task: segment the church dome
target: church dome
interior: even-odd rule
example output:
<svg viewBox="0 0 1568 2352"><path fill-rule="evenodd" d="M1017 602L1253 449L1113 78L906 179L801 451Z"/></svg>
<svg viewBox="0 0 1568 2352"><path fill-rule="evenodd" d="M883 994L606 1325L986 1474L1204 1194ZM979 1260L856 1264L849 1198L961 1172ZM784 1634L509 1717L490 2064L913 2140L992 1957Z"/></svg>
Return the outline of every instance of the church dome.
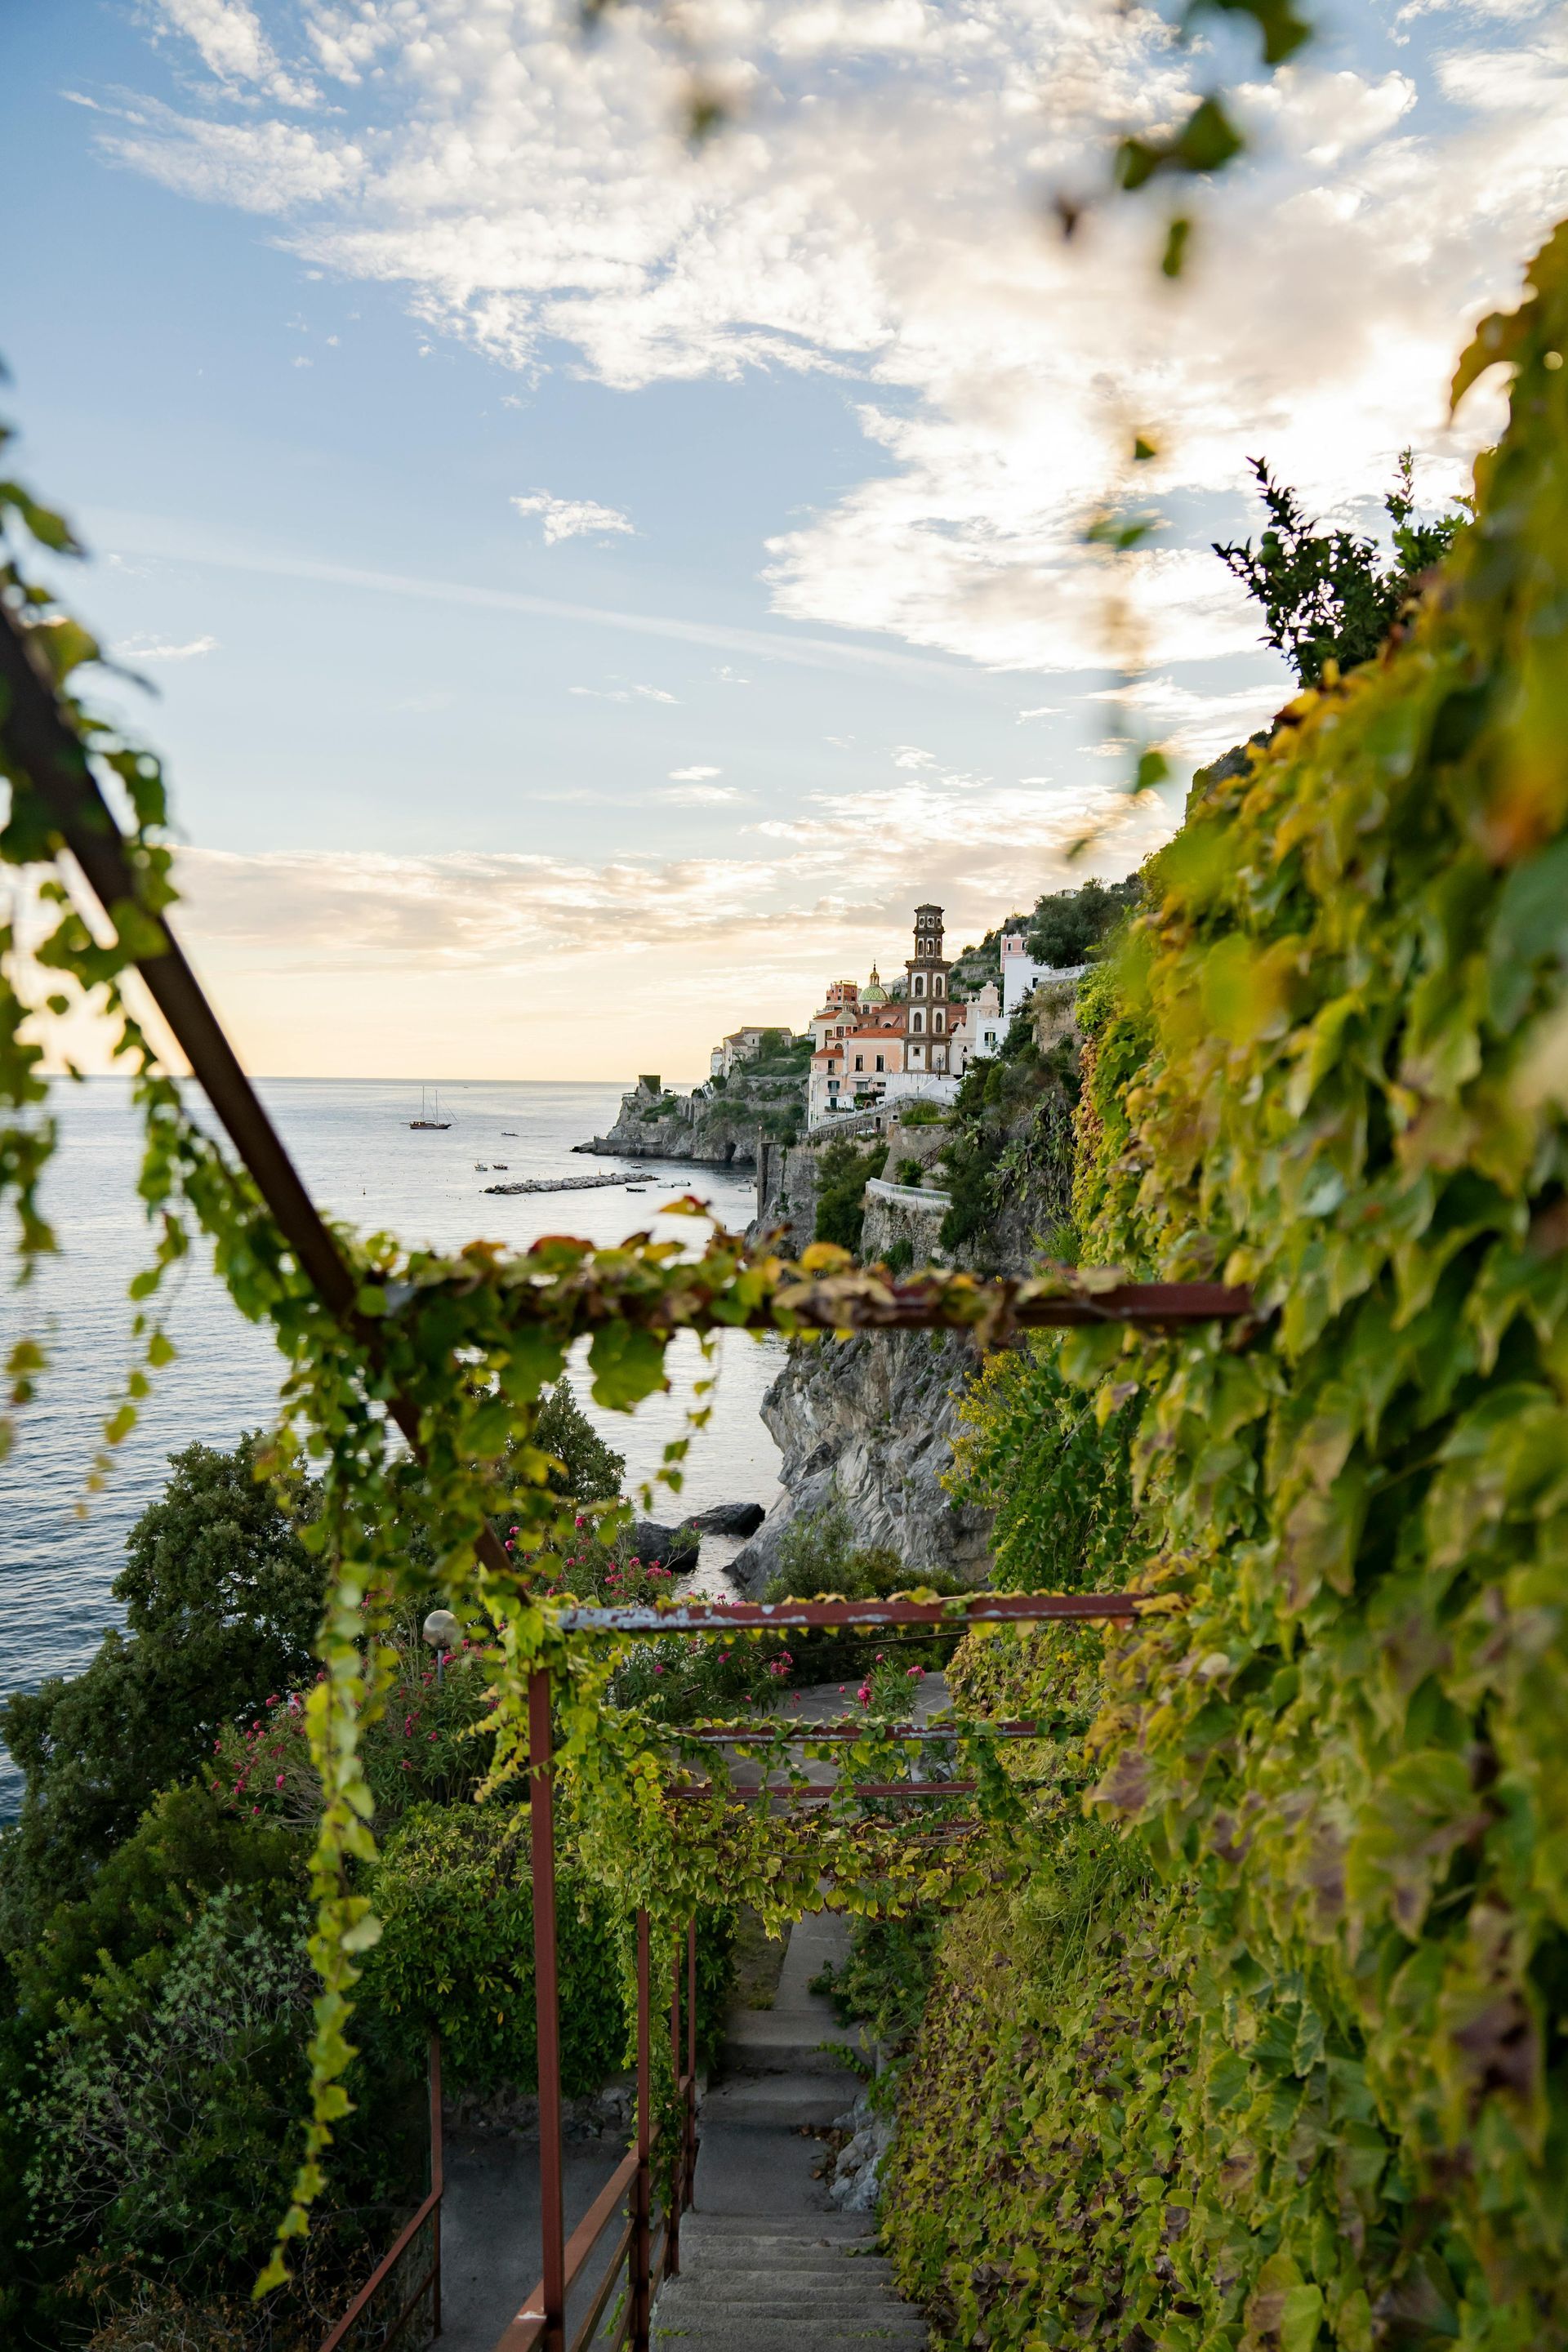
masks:
<svg viewBox="0 0 1568 2352"><path fill-rule="evenodd" d="M888 992L880 984L877 966L873 964L868 985L861 993L859 1001L862 1006L882 1006L889 1002Z"/></svg>

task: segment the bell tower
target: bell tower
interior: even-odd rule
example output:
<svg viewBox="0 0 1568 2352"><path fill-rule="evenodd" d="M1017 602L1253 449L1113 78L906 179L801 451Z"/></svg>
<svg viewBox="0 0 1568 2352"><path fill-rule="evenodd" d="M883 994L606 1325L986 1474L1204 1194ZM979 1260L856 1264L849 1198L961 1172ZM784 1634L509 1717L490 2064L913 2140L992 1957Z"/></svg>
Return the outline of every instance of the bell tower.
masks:
<svg viewBox="0 0 1568 2352"><path fill-rule="evenodd" d="M915 909L913 955L907 960L906 1039L906 1069L947 1074L950 1068L949 1038L953 1021L949 996L950 961L944 958L942 908L925 903Z"/></svg>

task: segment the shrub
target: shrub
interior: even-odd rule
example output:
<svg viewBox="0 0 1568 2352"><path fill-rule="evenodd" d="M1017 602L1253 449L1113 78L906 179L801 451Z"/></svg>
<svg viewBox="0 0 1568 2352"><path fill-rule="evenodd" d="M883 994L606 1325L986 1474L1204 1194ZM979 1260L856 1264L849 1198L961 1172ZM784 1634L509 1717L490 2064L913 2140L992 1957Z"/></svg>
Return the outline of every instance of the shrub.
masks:
<svg viewBox="0 0 1568 2352"><path fill-rule="evenodd" d="M5 1854L10 1901L36 1910L82 1888L95 1865L131 1832L158 1790L197 1770L225 1721L250 1702L298 1682L313 1670L311 1652L322 1602L322 1569L299 1541L295 1520L256 1474L257 1438L247 1435L227 1454L198 1444L171 1456L172 1475L161 1498L141 1516L126 1540L126 1563L111 1589L127 1612L125 1633L109 1633L86 1672L11 1697L0 1713L0 1730L26 1779L20 1823Z"/></svg>
<svg viewBox="0 0 1568 2352"><path fill-rule="evenodd" d="M817 1200L815 1239L833 1243L858 1257L861 1248L866 1183L878 1175L885 1160L885 1147L875 1141L860 1147L852 1137L830 1139L820 1151L817 1162Z"/></svg>
<svg viewBox="0 0 1568 2352"><path fill-rule="evenodd" d="M411 2055L421 2051L432 2027L442 2033L444 2067L455 2084L479 2090L535 2087L537 2063L529 1839L526 1808L497 1801L488 1806L417 1807L387 1840L371 1890L383 1934L367 1964L366 1992L395 2022ZM587 1881L566 1850L557 1860L563 2085L569 2096L594 2091L624 2063L626 2025L615 1947L615 1922L605 1896Z"/></svg>

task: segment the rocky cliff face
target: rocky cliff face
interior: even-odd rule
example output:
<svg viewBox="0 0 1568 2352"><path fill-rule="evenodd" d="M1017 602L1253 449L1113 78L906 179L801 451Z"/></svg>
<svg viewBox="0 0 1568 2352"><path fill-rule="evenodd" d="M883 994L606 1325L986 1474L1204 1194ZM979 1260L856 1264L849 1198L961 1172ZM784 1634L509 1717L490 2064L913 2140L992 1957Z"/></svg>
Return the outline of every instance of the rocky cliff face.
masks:
<svg viewBox="0 0 1568 2352"><path fill-rule="evenodd" d="M765 1121L777 1128L805 1121L805 1080L789 1076L751 1076L736 1072L722 1091L710 1094L705 1087L684 1097L665 1090L657 1079L643 1079L624 1097L616 1120L606 1134L574 1147L579 1152L691 1161L710 1166L755 1161Z"/></svg>
<svg viewBox="0 0 1568 2352"><path fill-rule="evenodd" d="M988 1565L989 1514L954 1505L939 1483L951 1463L960 1396L977 1366L973 1349L960 1335L860 1334L844 1342L795 1343L784 1369L765 1394L761 1411L784 1455L780 1475L785 1493L757 1536L734 1559L731 1570L742 1590L756 1595L777 1567L780 1539L793 1520L838 1504L847 1511L859 1546L890 1546L909 1566L912 1583L923 1569L938 1568L981 1585Z"/></svg>

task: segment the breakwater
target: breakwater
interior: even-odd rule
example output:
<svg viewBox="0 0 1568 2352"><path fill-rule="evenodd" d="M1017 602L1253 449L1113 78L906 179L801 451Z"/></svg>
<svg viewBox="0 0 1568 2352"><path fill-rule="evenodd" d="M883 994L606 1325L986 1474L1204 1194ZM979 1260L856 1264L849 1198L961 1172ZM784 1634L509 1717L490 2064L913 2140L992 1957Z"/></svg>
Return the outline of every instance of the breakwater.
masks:
<svg viewBox="0 0 1568 2352"><path fill-rule="evenodd" d="M483 1188L487 1194L514 1195L549 1193L630 1185L647 1185L647 1176L635 1170L624 1170L617 1172L590 1176L558 1179L526 1179L514 1182Z"/></svg>

